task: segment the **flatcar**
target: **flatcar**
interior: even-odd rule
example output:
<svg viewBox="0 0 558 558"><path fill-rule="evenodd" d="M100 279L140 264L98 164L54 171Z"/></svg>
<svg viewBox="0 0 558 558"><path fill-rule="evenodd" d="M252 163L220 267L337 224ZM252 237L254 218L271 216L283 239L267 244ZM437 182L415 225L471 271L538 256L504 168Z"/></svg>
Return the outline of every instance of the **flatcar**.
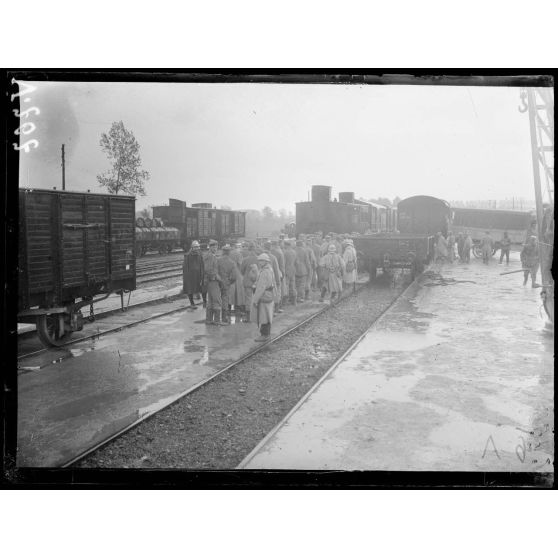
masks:
<svg viewBox="0 0 558 558"><path fill-rule="evenodd" d="M524 244L526 233L532 222L536 222L536 215L530 211L519 211L488 209L458 208L453 208L452 230L455 234L469 232L473 241L473 252L475 256L480 258L482 255L480 247L481 238L487 230L495 241L493 254L500 248L499 241L506 230L513 246L518 247Z"/></svg>
<svg viewBox="0 0 558 558"><path fill-rule="evenodd" d="M162 254L171 252L173 249L181 247L181 231L175 227L167 227L159 217L154 219L138 217L136 220L135 234L136 238L136 257L144 256L148 251L157 251Z"/></svg>
<svg viewBox="0 0 558 558"><path fill-rule="evenodd" d="M396 229L396 215L394 210L385 206L355 199L354 192L339 192L339 200L331 200L332 187L324 185L313 185L311 201L296 203L296 234L310 234L321 231L325 234L329 232L340 233L351 233L366 234L392 231Z"/></svg>
<svg viewBox="0 0 558 558"><path fill-rule="evenodd" d="M246 225L245 220L245 212L239 211L215 209L210 203L197 203L187 206L186 202L176 199L169 199L169 205L153 207L153 218L160 218L168 226L178 229L180 233L180 245L185 250L189 249L190 245L193 240L204 242L214 239L221 243L245 236Z"/></svg>
<svg viewBox="0 0 558 558"><path fill-rule="evenodd" d="M452 211L449 203L441 199L425 195L420 195L407 198L399 202L397 208L397 223L398 229L401 233L410 234L423 234L434 235L439 231L446 237L452 216Z"/></svg>
<svg viewBox="0 0 558 558"><path fill-rule="evenodd" d="M130 196L78 192L63 190L19 189L19 255L18 322L36 324L38 334L44 346L59 346L66 342L73 332L83 328L82 308L93 304L115 292L122 293L136 289L135 248L135 198Z"/></svg>

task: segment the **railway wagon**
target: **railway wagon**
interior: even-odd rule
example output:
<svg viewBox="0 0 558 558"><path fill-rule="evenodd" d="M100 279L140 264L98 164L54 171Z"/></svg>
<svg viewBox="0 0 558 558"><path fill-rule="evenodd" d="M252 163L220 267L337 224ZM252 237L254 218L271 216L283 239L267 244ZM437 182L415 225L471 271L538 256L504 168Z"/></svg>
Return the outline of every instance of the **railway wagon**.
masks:
<svg viewBox="0 0 558 558"><path fill-rule="evenodd" d="M136 239L136 253L137 257L143 256L149 251L157 251L162 254L171 252L175 248L181 247L181 231L174 227L169 227L165 226L163 221L159 218L154 219L138 217L136 221L135 235Z"/></svg>
<svg viewBox="0 0 558 558"><path fill-rule="evenodd" d="M439 231L445 236L447 236L449 226L451 222L452 213L451 208L448 202L431 196L421 195L407 198L399 202L397 209L397 226L400 233L435 235Z"/></svg>
<svg viewBox="0 0 558 558"><path fill-rule="evenodd" d="M402 269L410 269L413 278L423 272L425 267L434 258L434 236L426 234L381 233L372 235L354 236L353 241L358 256L358 267L368 272L371 279L375 278L378 268L385 272L395 268Z"/></svg>
<svg viewBox="0 0 558 558"><path fill-rule="evenodd" d="M331 201L332 186L313 185L311 201L296 203L296 234L311 234L320 231L324 233L332 232L337 233L354 233L363 234L375 232L388 232L396 229L396 218L393 210L385 206L355 199L354 192L339 192L339 200Z"/></svg>
<svg viewBox="0 0 558 558"><path fill-rule="evenodd" d="M115 292L130 291L136 289L135 252L135 198L128 196L36 189L19 189L19 255L18 322L35 323L39 337L45 346L58 346L66 342L73 331L81 330L83 326L82 308L93 304Z"/></svg>
<svg viewBox="0 0 558 558"><path fill-rule="evenodd" d="M169 206L153 206L153 215L162 219L168 226L177 228L180 232L180 244L186 251L193 240L204 242L214 239L221 243L226 241L245 236L246 225L245 220L245 212L240 211L216 209L209 203L197 203L187 206L186 202L176 199L169 199Z"/></svg>
<svg viewBox="0 0 558 558"><path fill-rule="evenodd" d="M536 217L533 212L527 211L462 208L453 208L452 230L455 234L469 232L473 241L473 253L478 258L482 257L480 242L487 230L495 241L493 253L500 249L499 240L503 237L503 233L507 231L512 243L512 247L518 248L526 241L526 232Z"/></svg>

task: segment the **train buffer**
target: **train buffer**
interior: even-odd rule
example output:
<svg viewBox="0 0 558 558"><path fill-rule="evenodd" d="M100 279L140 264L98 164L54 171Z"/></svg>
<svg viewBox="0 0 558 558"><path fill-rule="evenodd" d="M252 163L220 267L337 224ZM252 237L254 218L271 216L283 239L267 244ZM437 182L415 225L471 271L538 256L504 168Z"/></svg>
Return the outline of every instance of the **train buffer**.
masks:
<svg viewBox="0 0 558 558"><path fill-rule="evenodd" d="M528 472L552 472L554 459L553 438L553 338L546 326L538 288L522 285L523 276L499 274L506 268L494 260L487 266L476 260L468 264L436 264L408 289L397 301L328 372L285 418L240 464L239 468L256 469ZM521 267L517 253L512 253L511 269Z"/></svg>

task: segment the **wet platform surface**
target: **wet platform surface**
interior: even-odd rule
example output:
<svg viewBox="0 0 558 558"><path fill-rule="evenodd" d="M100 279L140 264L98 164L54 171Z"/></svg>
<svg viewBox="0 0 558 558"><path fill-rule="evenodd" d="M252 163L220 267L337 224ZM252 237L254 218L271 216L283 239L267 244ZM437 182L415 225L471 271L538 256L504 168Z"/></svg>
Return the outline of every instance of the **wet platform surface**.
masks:
<svg viewBox="0 0 558 558"><path fill-rule="evenodd" d="M257 469L441 471L553 472L554 449L553 444L553 334L546 329L540 299L540 290L522 286L523 273L501 276L501 272L520 268L518 254L507 267L493 260L488 267L477 261L434 266L371 328L354 348L241 464L242 468Z"/></svg>
<svg viewBox="0 0 558 558"><path fill-rule="evenodd" d="M232 363L261 345L253 340L259 335L255 324L239 323L225 327L205 325L205 310L200 307L194 311L186 310L160 317L109 335L72 344L68 349L59 349L27 359L25 365L39 369L21 372L18 376L18 466L51 467L63 464L151 412L159 409ZM276 316L272 332L274 337L321 310L325 304L309 301ZM134 310L147 318L162 308L158 306ZM106 326L128 317L113 315L100 321ZM188 304L184 298L164 305L163 311L180 304L183 308Z"/></svg>

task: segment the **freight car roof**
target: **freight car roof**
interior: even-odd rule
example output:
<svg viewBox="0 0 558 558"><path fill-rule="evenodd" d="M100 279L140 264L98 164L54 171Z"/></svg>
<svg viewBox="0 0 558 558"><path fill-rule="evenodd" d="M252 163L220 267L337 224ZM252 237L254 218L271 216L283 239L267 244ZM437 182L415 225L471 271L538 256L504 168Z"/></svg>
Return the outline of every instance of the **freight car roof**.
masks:
<svg viewBox="0 0 558 558"><path fill-rule="evenodd" d="M132 199L136 199L135 196L115 194L105 193L99 193L86 191L68 190L49 189L33 188L19 188L19 192L36 192L52 194L79 194L91 196L110 197L118 198L120 199L125 198Z"/></svg>

